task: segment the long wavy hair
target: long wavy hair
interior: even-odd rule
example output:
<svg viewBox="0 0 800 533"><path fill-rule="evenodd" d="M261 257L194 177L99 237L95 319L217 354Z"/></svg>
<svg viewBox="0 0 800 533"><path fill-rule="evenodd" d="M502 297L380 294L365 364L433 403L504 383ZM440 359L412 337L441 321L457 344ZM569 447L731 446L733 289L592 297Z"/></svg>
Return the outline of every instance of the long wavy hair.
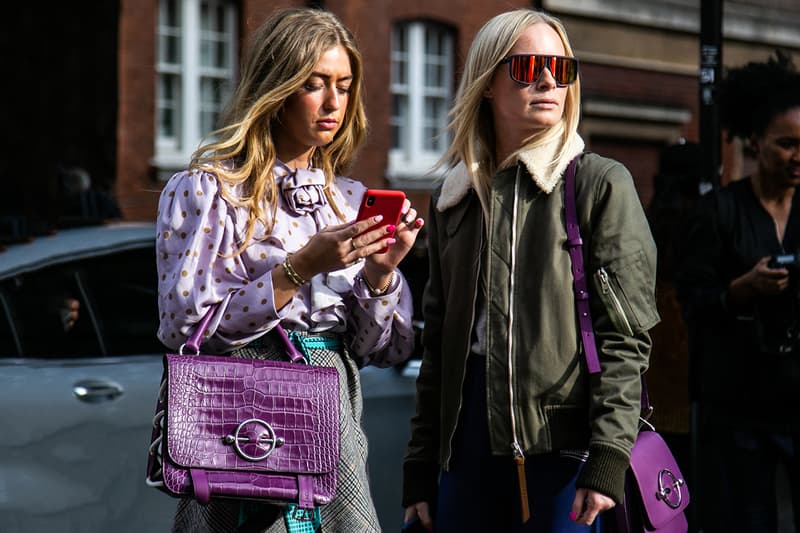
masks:
<svg viewBox="0 0 800 533"><path fill-rule="evenodd" d="M221 183L220 190L223 197L233 205L247 207L248 215L245 237L236 254L240 253L252 242L257 222L263 223L267 234L271 233L278 204L279 190L272 171L276 160L275 136L281 129L280 119L286 100L306 83L322 55L340 44L347 52L353 77L347 106L341 127L329 144L313 151L312 165L323 170L326 177L325 194L336 215L343 220L343 215L334 202L330 187L334 177L345 172L366 135L367 122L362 99L362 60L352 35L335 15L318 9L292 8L278 11L263 23L253 36L249 50L242 67L239 83L222 117L222 127L209 135L192 156L190 168L206 170L215 173ZM235 195L231 192L236 185L240 193Z"/></svg>
<svg viewBox="0 0 800 533"><path fill-rule="evenodd" d="M449 129L454 140L438 165L452 168L463 163L471 175L473 184L485 211L492 178L497 168L507 161L495 161L495 135L492 111L489 102L484 96L502 59L508 54L523 32L533 24L544 23L554 29L562 41L566 55L572 56L573 52L563 25L557 18L532 9L518 9L497 15L491 19L479 30L471 44L453 107L450 112ZM555 158L560 157L567 148L567 141L577 131L580 115L580 79L567 87L564 116L558 125L536 133L524 141L522 146L508 158L513 159L518 152L546 144L557 138L561 138L562 145Z"/></svg>

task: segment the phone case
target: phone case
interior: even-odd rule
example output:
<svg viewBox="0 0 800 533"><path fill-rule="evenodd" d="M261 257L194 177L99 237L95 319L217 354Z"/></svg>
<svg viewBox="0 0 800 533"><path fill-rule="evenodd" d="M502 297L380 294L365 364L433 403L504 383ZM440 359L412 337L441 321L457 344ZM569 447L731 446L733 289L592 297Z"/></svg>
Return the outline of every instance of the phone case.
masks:
<svg viewBox="0 0 800 533"><path fill-rule="evenodd" d="M396 226L399 222L405 197L404 191L380 189L368 189L364 194L358 213L357 220L360 221L379 214L383 215L383 220L379 223L370 227L367 232L375 228L391 224ZM389 248L383 248L382 253L386 252ZM394 238L394 232L389 236Z"/></svg>

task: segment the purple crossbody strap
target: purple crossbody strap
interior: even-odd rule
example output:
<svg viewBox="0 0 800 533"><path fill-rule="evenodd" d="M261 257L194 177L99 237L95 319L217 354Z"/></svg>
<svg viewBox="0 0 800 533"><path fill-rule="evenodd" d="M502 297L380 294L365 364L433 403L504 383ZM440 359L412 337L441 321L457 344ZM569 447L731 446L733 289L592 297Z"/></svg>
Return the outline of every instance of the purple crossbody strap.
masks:
<svg viewBox="0 0 800 533"><path fill-rule="evenodd" d="M215 313L219 304L214 304L209 309L197 325L191 335L181 349L182 354L184 346L196 354L199 354L203 336ZM286 332L279 323L274 329L285 346L287 355L293 363L304 362L305 358L302 353L298 350L290 340Z"/></svg>
<svg viewBox="0 0 800 533"><path fill-rule="evenodd" d="M573 280L573 287L586 360L590 373L599 373L601 370L594 337L593 325L589 305L589 295L585 271L583 263L582 242L577 218L575 184L575 171L577 163L582 154L578 154L570 163L565 174L565 209L566 227L568 240L567 244L572 266ZM641 403L642 410L650 411L649 397L644 376L642 376Z"/></svg>
<svg viewBox="0 0 800 533"><path fill-rule="evenodd" d="M293 363L305 362L306 360L305 356L300 352L290 340L284 328L279 323L274 329L281 339L285 346L287 355Z"/></svg>
<svg viewBox="0 0 800 533"><path fill-rule="evenodd" d="M565 174L565 209L567 237L567 247L571 260L571 266L573 277L573 286L579 323L581 331L581 336L589 372L593 374L601 372L596 346L589 304L589 295L586 274L583 263L582 244L577 216L575 198L575 171L577 163L582 154L578 154L570 163Z"/></svg>

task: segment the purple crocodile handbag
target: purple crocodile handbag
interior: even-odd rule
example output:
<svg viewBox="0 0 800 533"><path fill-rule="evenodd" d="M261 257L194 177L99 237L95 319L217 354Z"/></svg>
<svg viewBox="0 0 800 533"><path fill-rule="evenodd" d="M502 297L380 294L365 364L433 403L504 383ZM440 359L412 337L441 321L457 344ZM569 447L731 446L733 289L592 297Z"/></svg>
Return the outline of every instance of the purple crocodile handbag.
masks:
<svg viewBox="0 0 800 533"><path fill-rule="evenodd" d="M624 503L615 506L616 528L617 533L651 532L666 533L687 533L688 527L685 510L690 500L688 487L674 457L666 443L647 420L642 418L642 425L631 452L630 467L626 475ZM571 161L565 174L565 213L569 253L571 258L576 305L585 355L590 373L601 372L595 341L588 299L589 295L583 263L582 246L575 202L575 168L580 155ZM646 383L642 375L642 387L641 408L644 413L652 412L647 391Z"/></svg>
<svg viewBox="0 0 800 533"><path fill-rule="evenodd" d="M279 504L296 503L302 510L329 503L335 495L339 454L339 388L337 371L333 368L297 364L305 359L289 340L281 326L276 327L291 362L218 356L199 355L200 339L217 307L213 307L205 316L178 354L165 354L164 375L157 405L147 469L147 484L174 496L193 496L200 504L207 504L212 497L221 497L258 500ZM193 351L196 355L183 355L184 346Z"/></svg>

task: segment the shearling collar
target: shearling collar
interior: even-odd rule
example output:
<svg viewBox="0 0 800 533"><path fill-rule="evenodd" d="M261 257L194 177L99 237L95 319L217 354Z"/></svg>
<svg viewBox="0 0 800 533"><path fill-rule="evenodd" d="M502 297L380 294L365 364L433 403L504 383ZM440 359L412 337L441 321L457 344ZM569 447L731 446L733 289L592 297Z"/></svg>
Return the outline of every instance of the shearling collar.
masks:
<svg viewBox="0 0 800 533"><path fill-rule="evenodd" d="M559 140L519 153L517 159L525 165L533 180L542 191L548 194L552 192L572 158L583 150L585 145L583 140L577 133L569 138L569 147L559 159L554 159L560 146ZM436 205L438 211L444 211L454 206L462 200L472 186L471 175L462 162L450 171L444 180L439 198Z"/></svg>

